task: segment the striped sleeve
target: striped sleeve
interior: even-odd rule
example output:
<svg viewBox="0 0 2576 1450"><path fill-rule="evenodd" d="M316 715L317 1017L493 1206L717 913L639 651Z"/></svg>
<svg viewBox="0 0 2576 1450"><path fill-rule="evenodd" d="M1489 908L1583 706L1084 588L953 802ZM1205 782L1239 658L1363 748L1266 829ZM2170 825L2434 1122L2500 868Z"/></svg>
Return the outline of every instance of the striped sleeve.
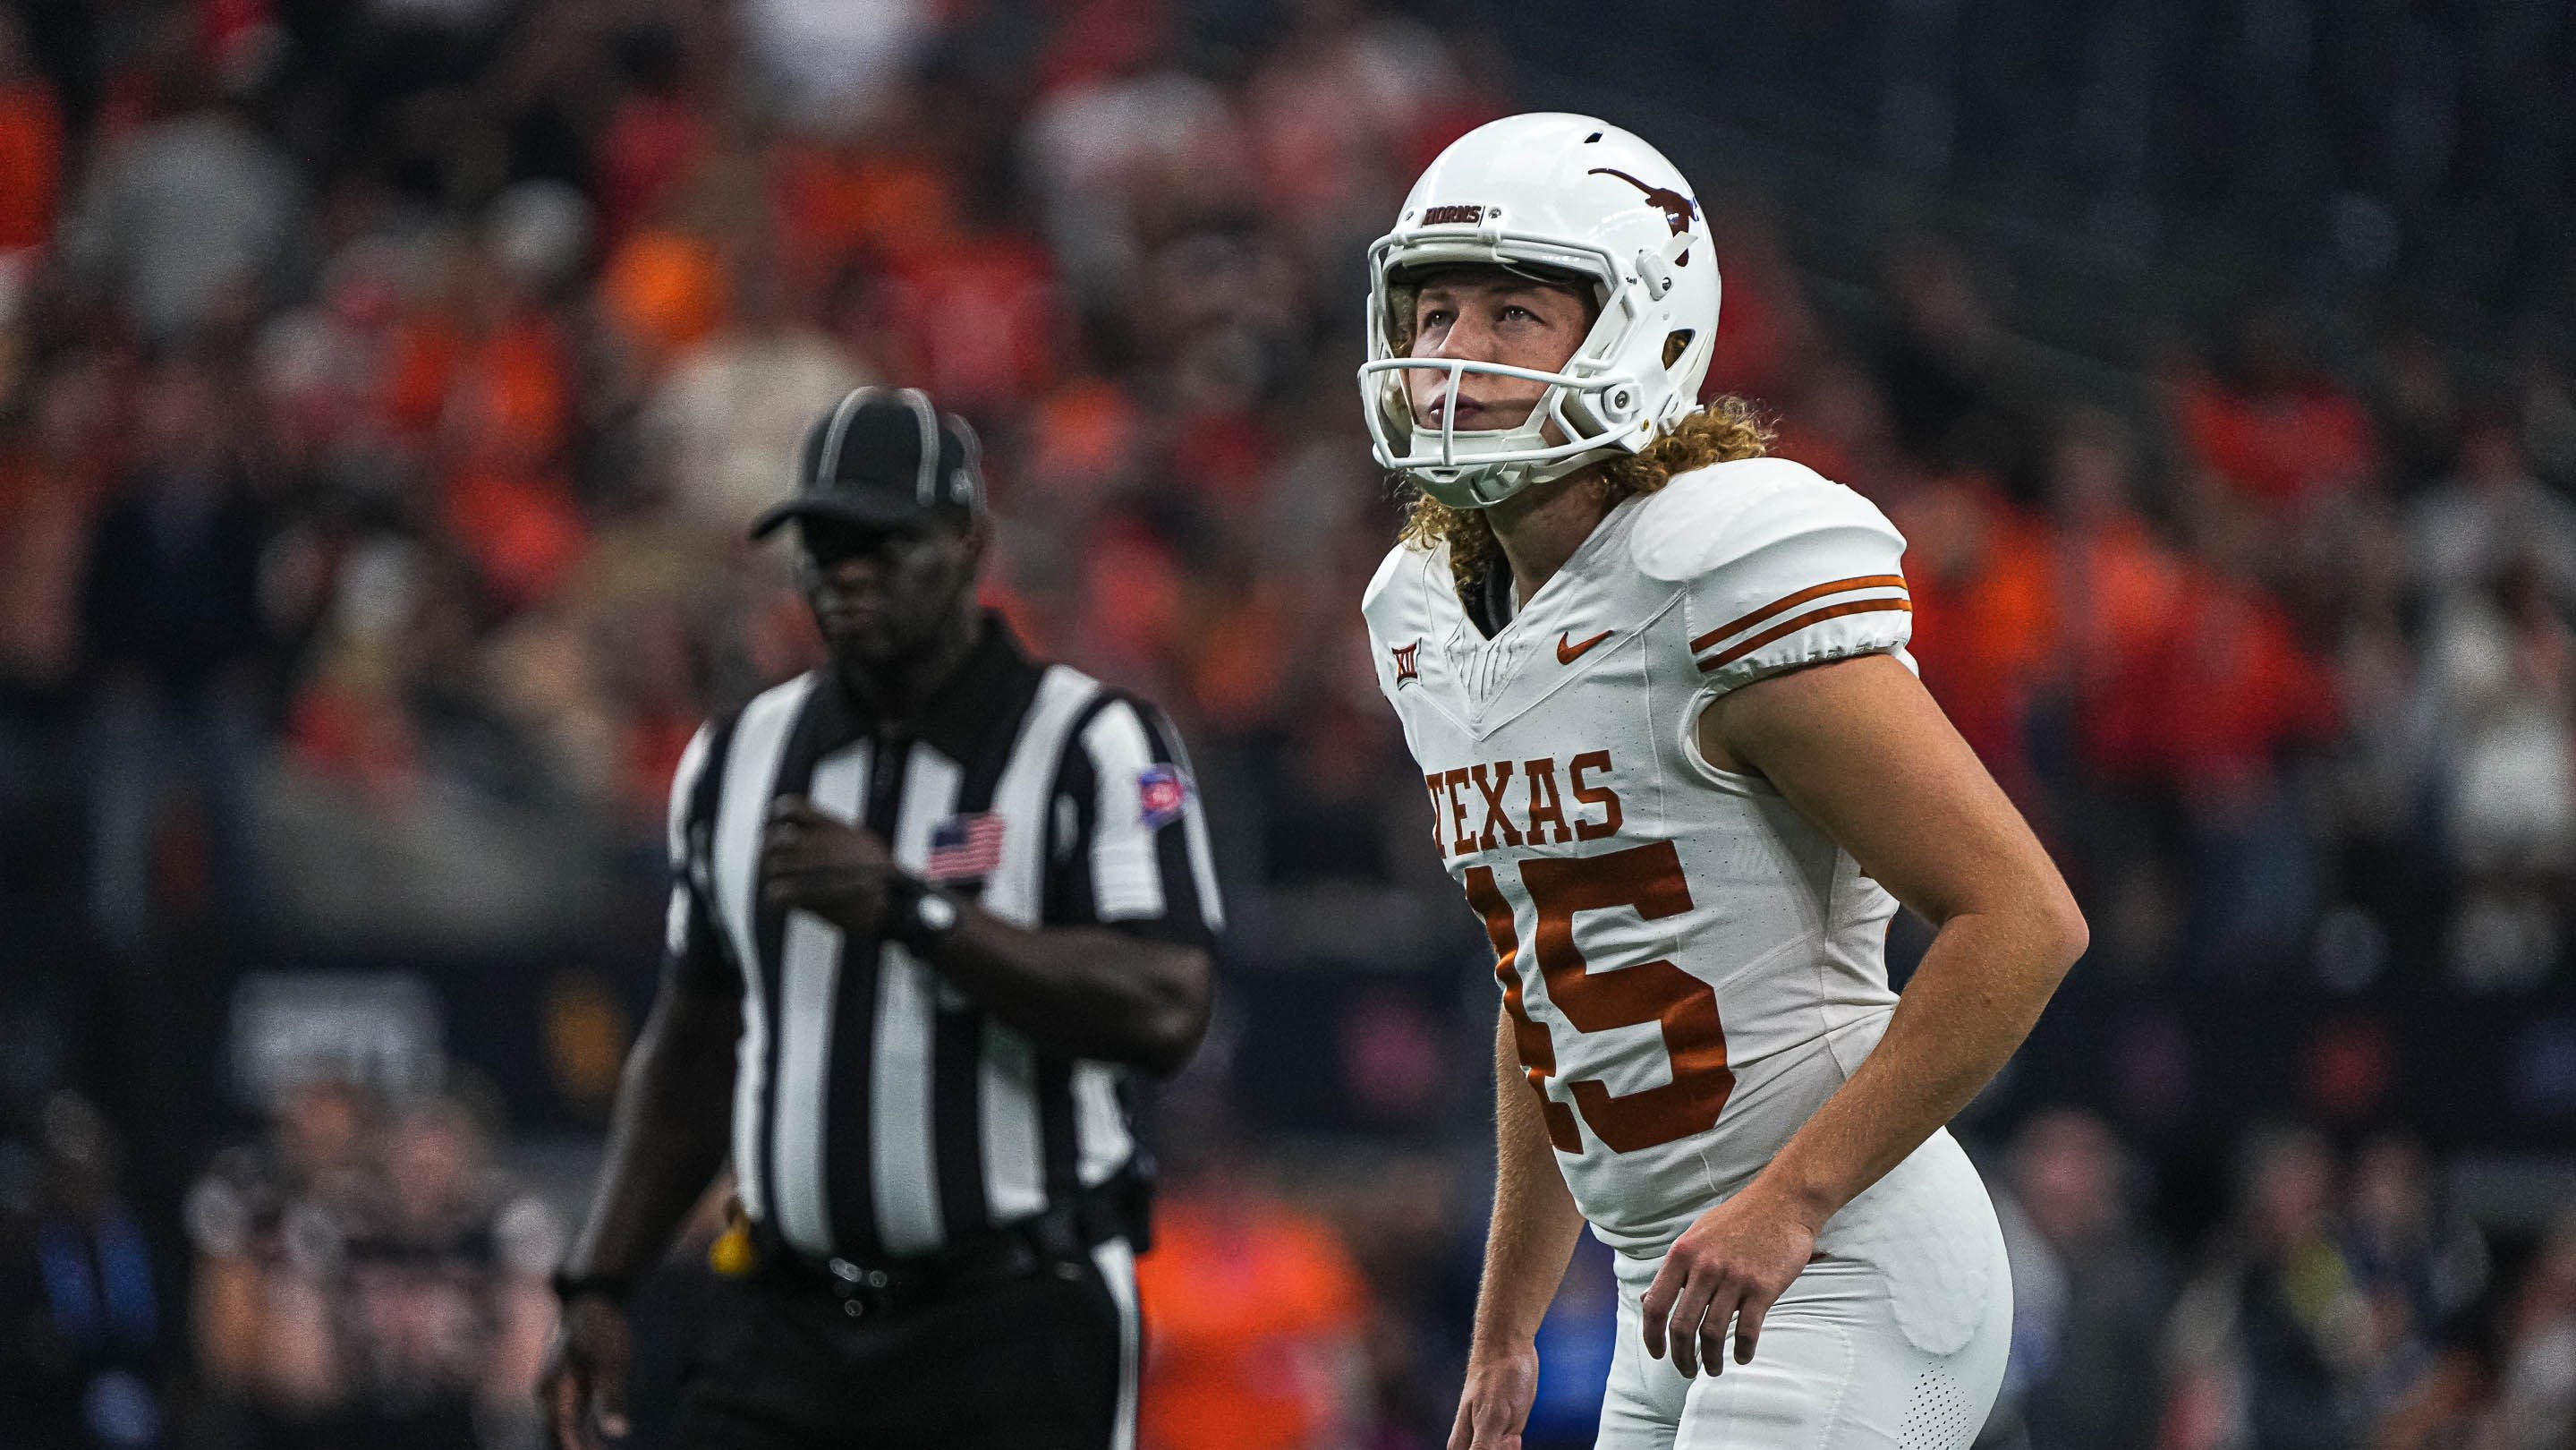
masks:
<svg viewBox="0 0 2576 1450"><path fill-rule="evenodd" d="M1200 791L1176 732L1156 708L1130 697L1109 693L1076 724L1057 783L1051 828L1049 915L1051 924L1097 922L1167 939L1208 945L1223 928L1222 909Z"/></svg>
<svg viewBox="0 0 2576 1450"><path fill-rule="evenodd" d="M1693 665L1711 697L1783 670L1869 653L1901 652L1911 637L1912 605L1900 565L1904 539L1875 507L1852 491L1808 474L1806 485L1772 490L1728 521L1714 559L1687 581L1684 603Z"/></svg>
<svg viewBox="0 0 2576 1450"><path fill-rule="evenodd" d="M668 809L667 849L671 880L666 916L664 977L694 991L738 995L743 989L742 979L727 957L712 906L710 844L722 766L734 722L730 715L708 721L690 740L675 771Z"/></svg>

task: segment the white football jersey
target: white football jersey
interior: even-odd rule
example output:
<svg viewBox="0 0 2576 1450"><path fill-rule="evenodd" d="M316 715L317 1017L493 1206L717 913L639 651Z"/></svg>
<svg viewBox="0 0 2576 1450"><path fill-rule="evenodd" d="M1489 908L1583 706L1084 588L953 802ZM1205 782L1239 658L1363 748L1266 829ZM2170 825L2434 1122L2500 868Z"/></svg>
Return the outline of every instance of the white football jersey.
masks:
<svg viewBox="0 0 2576 1450"><path fill-rule="evenodd" d="M1456 596L1445 550L1398 545L1371 581L1364 605L1378 676L1425 777L1440 851L1487 928L1521 1057L1573 1196L1602 1239L1633 1254L1659 1251L1694 1217L1755 1174L1873 1048L1894 1005L1882 954L1893 898L1762 779L1712 768L1695 747L1695 721L1715 696L1786 668L1873 652L1902 652L1911 630L1900 534L1870 502L1794 462L1763 457L1702 468L1619 504L1501 631L1486 638Z"/></svg>

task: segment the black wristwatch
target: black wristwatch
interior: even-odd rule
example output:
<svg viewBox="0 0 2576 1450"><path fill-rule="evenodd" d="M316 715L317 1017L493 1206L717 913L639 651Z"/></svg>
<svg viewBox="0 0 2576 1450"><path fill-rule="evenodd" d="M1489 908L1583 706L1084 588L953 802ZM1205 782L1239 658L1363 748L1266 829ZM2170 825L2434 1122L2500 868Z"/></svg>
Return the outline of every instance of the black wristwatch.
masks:
<svg viewBox="0 0 2576 1450"><path fill-rule="evenodd" d="M559 1268L550 1276L550 1285L559 1302L568 1308L579 1298L600 1297L622 1306L632 1293L633 1283L628 1277L608 1274L590 1274L576 1275Z"/></svg>
<svg viewBox="0 0 2576 1450"><path fill-rule="evenodd" d="M896 878L891 888L881 935L899 944L924 957L958 924L960 917L957 901L935 888L908 876Z"/></svg>

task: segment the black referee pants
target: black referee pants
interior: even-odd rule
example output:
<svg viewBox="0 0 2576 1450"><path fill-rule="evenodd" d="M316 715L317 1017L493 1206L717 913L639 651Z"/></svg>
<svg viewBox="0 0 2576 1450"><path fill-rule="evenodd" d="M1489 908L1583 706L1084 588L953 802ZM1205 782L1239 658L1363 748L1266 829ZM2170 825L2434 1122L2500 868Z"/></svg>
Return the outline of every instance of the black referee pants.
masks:
<svg viewBox="0 0 2576 1450"><path fill-rule="evenodd" d="M1049 1267L1028 1278L969 1290L934 1304L851 1319L828 1287L764 1279L724 1280L683 1391L668 1450L1131 1450L1134 1434L1136 1329L1131 1261L1123 1241L1112 1241L1066 1275Z"/></svg>

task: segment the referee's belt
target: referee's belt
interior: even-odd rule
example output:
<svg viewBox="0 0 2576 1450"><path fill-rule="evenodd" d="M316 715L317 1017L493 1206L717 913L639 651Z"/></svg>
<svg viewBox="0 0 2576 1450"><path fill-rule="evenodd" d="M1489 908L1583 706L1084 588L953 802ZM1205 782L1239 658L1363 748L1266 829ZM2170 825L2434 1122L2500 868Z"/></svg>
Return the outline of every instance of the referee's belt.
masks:
<svg viewBox="0 0 2576 1450"><path fill-rule="evenodd" d="M790 1288L821 1291L834 1295L851 1318L916 1309L977 1289L1053 1273L1070 1281L1088 1271L1093 1247L1124 1236L1142 1251L1149 1221L1151 1177L1132 1163L1119 1172L1032 1217L995 1228L932 1254L875 1263L837 1256L818 1261L790 1245L765 1221L754 1220L738 1227L748 1235L750 1256L744 1275Z"/></svg>

